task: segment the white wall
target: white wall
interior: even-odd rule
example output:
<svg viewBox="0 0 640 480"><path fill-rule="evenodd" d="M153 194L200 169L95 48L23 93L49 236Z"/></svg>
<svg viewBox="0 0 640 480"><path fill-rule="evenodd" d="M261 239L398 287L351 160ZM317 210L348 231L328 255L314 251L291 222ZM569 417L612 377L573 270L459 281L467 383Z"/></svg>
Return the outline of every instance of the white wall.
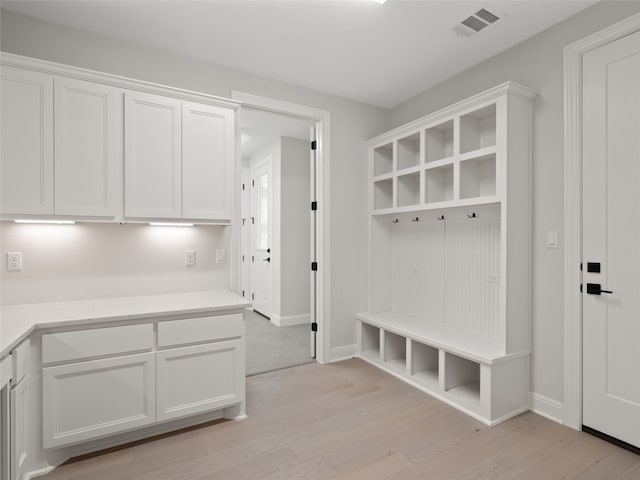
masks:
<svg viewBox="0 0 640 480"><path fill-rule="evenodd" d="M537 90L540 94L534 104L533 165L533 229L532 344L533 348L531 390L545 397L563 402L563 366L564 362L563 335L563 158L563 47L622 19L640 11L640 2L601 2L569 19L413 98L393 109L391 113L392 125L397 126L434 111L505 81L515 81ZM560 231L560 249L545 249L546 231Z"/></svg>
<svg viewBox="0 0 640 480"><path fill-rule="evenodd" d="M289 317L310 314L310 172L310 157L309 142L290 138L281 138L280 220L281 272L280 271L281 307L280 316Z"/></svg>
<svg viewBox="0 0 640 480"><path fill-rule="evenodd" d="M3 260L7 251L21 251L23 256L23 270L19 272L6 272L6 265L2 266L0 303L4 305L60 301L103 297L130 296L229 288L229 264L215 264L216 249L228 249L230 228L218 226L172 227L156 227L140 224L96 224L80 223L73 225L39 225L2 222L0 226L0 242ZM196 267L184 267L184 253L187 249L196 251Z"/></svg>
<svg viewBox="0 0 640 480"><path fill-rule="evenodd" d="M365 140L389 128L389 111L326 94L169 53L88 33L2 10L0 44L3 51L111 73L226 97L234 90L280 99L329 111L331 116L331 176L329 180L331 191L331 315L332 319L331 346L336 347L355 343L355 330L354 313L365 309L367 301L367 255L364 246L367 242L367 158Z"/></svg>

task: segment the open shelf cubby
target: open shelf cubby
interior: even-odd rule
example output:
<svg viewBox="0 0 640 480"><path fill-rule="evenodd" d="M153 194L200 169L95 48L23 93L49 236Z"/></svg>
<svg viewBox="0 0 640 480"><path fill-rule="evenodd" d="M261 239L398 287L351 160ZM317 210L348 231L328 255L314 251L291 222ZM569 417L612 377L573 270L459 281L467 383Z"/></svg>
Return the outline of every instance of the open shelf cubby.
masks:
<svg viewBox="0 0 640 480"><path fill-rule="evenodd" d="M412 341L411 356L411 369L410 373L415 381L433 388L437 388L439 383L439 349L414 341Z"/></svg>
<svg viewBox="0 0 640 480"><path fill-rule="evenodd" d="M419 165L420 161L420 137L419 133L415 133L415 134L399 139L397 148L398 150L398 162L397 169L400 170L413 167Z"/></svg>
<svg viewBox="0 0 640 480"><path fill-rule="evenodd" d="M420 172L415 172L415 173L398 176L397 182L398 188L398 199L397 197L398 207L417 205L420 203Z"/></svg>
<svg viewBox="0 0 640 480"><path fill-rule="evenodd" d="M393 208L393 179L390 178L374 182L374 209L378 210L381 209Z"/></svg>
<svg viewBox="0 0 640 480"><path fill-rule="evenodd" d="M445 354L445 391L449 394L454 396L464 403L472 405L479 405L480 401L480 364L447 352Z"/></svg>
<svg viewBox="0 0 640 480"><path fill-rule="evenodd" d="M496 195L496 160L495 153L481 158L465 160L460 163L460 198L464 199L477 197L492 196Z"/></svg>
<svg viewBox="0 0 640 480"><path fill-rule="evenodd" d="M393 172L393 144L391 143L375 148L374 151L374 176L384 175Z"/></svg>
<svg viewBox="0 0 640 480"><path fill-rule="evenodd" d="M380 329L374 326L363 323L361 331L361 347L363 355L376 360L380 360Z"/></svg>
<svg viewBox="0 0 640 480"><path fill-rule="evenodd" d="M453 147L454 139L454 124L452 119L439 125L429 128L425 132L425 155L427 163L447 158L452 156L454 151Z"/></svg>
<svg viewBox="0 0 640 480"><path fill-rule="evenodd" d="M425 171L425 197L426 203L432 203L453 200L453 165L445 165L430 169Z"/></svg>
<svg viewBox="0 0 640 480"><path fill-rule="evenodd" d="M384 333L385 344L384 347L384 362L391 367L401 371L406 371L406 343L407 341L405 337L386 331Z"/></svg>
<svg viewBox="0 0 640 480"><path fill-rule="evenodd" d="M460 153L464 153L495 145L496 143L496 105L493 104L466 114L460 117Z"/></svg>

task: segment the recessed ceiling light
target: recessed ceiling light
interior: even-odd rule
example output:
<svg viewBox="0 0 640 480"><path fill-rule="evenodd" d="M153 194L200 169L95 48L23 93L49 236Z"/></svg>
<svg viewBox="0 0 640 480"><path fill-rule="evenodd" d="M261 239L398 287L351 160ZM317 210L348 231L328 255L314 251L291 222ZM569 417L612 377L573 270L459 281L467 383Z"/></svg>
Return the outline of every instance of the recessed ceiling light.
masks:
<svg viewBox="0 0 640 480"><path fill-rule="evenodd" d="M387 0L372 0L380 4L382 4L386 3Z"/></svg>

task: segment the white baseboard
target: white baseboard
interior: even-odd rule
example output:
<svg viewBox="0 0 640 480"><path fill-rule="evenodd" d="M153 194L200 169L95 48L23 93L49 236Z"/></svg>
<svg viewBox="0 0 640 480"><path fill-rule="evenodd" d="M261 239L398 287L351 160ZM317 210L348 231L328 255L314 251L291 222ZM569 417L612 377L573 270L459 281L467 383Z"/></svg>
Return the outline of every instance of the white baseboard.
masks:
<svg viewBox="0 0 640 480"><path fill-rule="evenodd" d="M335 362L355 357L357 354L357 344L348 345L334 348L331 349L331 354L329 362Z"/></svg>
<svg viewBox="0 0 640 480"><path fill-rule="evenodd" d="M542 416L560 424L563 424L564 412L564 404L552 399L534 392L529 392L529 406L530 410Z"/></svg>
<svg viewBox="0 0 640 480"><path fill-rule="evenodd" d="M272 314L270 319L273 324L279 327L290 326L295 325L306 324L310 323L310 315L308 312L307 314L291 315L287 316L283 316Z"/></svg>

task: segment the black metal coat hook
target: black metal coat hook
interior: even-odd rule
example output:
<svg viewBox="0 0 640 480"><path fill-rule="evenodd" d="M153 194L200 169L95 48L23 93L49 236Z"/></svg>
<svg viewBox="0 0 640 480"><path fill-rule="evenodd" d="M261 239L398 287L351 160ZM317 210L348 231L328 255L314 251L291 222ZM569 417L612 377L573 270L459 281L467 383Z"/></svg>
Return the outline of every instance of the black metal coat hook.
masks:
<svg viewBox="0 0 640 480"><path fill-rule="evenodd" d="M414 217L416 218L412 218L412 222L417 222L419 221L419 217Z"/></svg>
<svg viewBox="0 0 640 480"><path fill-rule="evenodd" d="M399 223L399 219L395 218L397 219L393 219L392 222L392 223L396 224Z"/></svg>
<svg viewBox="0 0 640 480"><path fill-rule="evenodd" d="M443 221L441 220L445 220L445 216L443 215L439 216L438 215L437 220Z"/></svg>
<svg viewBox="0 0 640 480"><path fill-rule="evenodd" d="M470 218L477 218L476 213L474 212L472 213L467 215L469 219Z"/></svg>

